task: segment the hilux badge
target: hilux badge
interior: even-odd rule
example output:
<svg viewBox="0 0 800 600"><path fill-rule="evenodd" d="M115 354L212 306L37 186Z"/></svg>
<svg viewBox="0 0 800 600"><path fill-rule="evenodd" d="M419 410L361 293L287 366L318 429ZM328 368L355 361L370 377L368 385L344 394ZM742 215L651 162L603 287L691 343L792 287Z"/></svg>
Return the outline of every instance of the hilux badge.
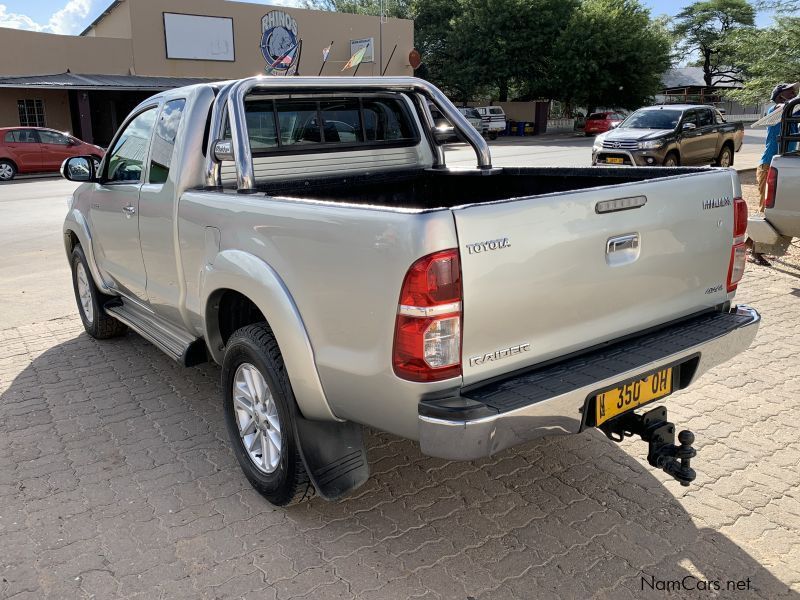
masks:
<svg viewBox="0 0 800 600"><path fill-rule="evenodd" d="M723 196L725 197L715 198L703 201L702 205L702 209L705 210L726 207L731 205L731 200L729 196Z"/></svg>

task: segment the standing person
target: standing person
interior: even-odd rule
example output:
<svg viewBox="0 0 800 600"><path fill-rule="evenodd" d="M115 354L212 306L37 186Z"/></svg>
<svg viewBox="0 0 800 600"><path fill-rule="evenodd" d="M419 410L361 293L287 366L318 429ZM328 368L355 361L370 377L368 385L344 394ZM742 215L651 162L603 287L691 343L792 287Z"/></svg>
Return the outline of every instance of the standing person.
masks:
<svg viewBox="0 0 800 600"><path fill-rule="evenodd" d="M767 176L771 161L778 151L778 140L781 126L779 122L767 128L766 146L759 165L756 171L756 175L759 194L759 211L763 213L765 209ZM775 104L768 112L772 112L776 110L782 110L783 104L793 99L797 94L800 87L800 83L780 83L772 90L771 99Z"/></svg>

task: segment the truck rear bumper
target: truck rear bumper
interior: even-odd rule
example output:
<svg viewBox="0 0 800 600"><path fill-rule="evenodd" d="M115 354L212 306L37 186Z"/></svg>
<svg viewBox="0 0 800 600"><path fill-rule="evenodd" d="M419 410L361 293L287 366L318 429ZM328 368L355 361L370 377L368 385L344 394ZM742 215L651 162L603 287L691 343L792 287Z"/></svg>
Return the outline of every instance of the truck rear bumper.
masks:
<svg viewBox="0 0 800 600"><path fill-rule="evenodd" d="M477 387L463 388L458 396L421 400L419 407L419 439L422 452L428 455L453 460L471 460L492 455L506 448L547 435L577 433L588 427L587 416L598 392L604 389L667 367L680 366L677 389L685 388L702 374L746 349L754 339L760 323L760 314L748 306L740 306L727 312L706 313L638 336L613 342L591 351Z"/></svg>

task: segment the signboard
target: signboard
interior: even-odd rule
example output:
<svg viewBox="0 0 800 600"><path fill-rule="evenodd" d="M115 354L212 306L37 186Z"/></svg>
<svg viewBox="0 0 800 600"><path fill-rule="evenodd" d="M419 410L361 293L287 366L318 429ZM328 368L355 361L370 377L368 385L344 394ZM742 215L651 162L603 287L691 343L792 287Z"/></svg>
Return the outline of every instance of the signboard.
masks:
<svg viewBox="0 0 800 600"><path fill-rule="evenodd" d="M167 59L185 59L215 61L235 61L234 51L233 20L227 17L202 16L164 12L163 17Z"/></svg>
<svg viewBox="0 0 800 600"><path fill-rule="evenodd" d="M297 52L293 52L287 59L276 65L274 64L298 45L298 26L296 20L285 11L275 10L265 14L262 18L262 34L260 48L263 56L268 65L274 65L274 70L288 70L297 59Z"/></svg>
<svg viewBox="0 0 800 600"><path fill-rule="evenodd" d="M374 38L364 38L358 39L350 40L350 56L352 56L362 48L365 47L367 48L363 58L361 62L365 63L370 62L374 62Z"/></svg>

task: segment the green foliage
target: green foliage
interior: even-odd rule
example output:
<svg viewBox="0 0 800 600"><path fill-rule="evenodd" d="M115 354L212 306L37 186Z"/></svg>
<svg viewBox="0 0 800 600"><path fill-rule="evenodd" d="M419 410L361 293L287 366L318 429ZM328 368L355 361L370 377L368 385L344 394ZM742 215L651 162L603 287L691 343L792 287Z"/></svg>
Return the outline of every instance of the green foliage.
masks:
<svg viewBox="0 0 800 600"><path fill-rule="evenodd" d="M800 17L779 17L771 27L738 31L728 39L726 50L742 68L746 77L743 89L733 91L728 95L743 103L755 103L768 101L771 91L776 84L782 82L800 82Z"/></svg>
<svg viewBox="0 0 800 600"><path fill-rule="evenodd" d="M560 98L570 103L592 108L597 106L631 108L638 108L660 89L662 76L670 64L670 37L663 21L652 21L649 12L635 0L584 0L579 10L574 12L556 45L556 56L555 70L559 78Z"/></svg>
<svg viewBox="0 0 800 600"><path fill-rule="evenodd" d="M305 8L376 16L380 15L381 4L380 0L306 0L302 3ZM411 10L412 0L383 0L383 14L388 17L402 18L407 19L413 18Z"/></svg>
<svg viewBox="0 0 800 600"><path fill-rule="evenodd" d="M726 42L729 36L738 29L754 27L755 20L755 8L745 0L701 0L688 6L676 15L673 33L678 41L677 48L679 52L686 55L697 52L704 70L705 83L709 86L715 81L720 80L728 82L741 80L741 72L734 64Z"/></svg>

